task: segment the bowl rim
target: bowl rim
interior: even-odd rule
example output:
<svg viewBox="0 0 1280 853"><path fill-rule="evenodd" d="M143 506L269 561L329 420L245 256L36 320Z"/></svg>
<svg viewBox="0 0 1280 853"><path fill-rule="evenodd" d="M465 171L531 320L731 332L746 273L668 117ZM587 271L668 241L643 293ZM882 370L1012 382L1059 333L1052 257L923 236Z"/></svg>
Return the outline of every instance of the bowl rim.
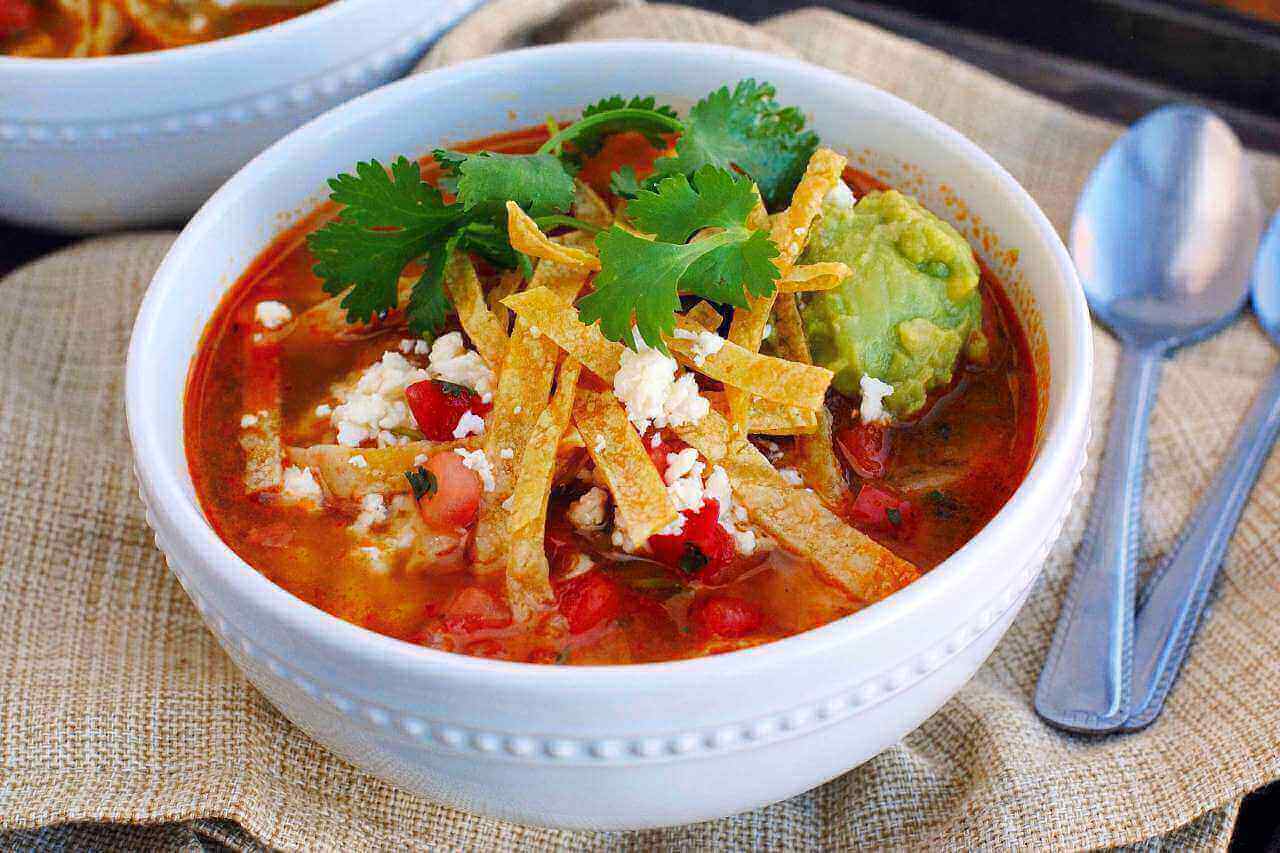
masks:
<svg viewBox="0 0 1280 853"><path fill-rule="evenodd" d="M1026 190L993 158L954 128L902 99L858 79L804 61L731 46L649 40L549 44L491 55L391 83L337 107L282 138L239 171L204 204L172 245L147 288L131 335L126 368L126 414L135 462L144 490L152 488L159 499L150 502L157 531L183 538L189 570L216 573L240 595L249 595L279 623L301 632L318 645L340 649L347 659L414 672L445 672L504 686L534 682L547 687L640 689L698 683L710 675L723 676L786 663L870 636L914 609L956 593L966 569L990 543L1044 525L1039 509L1069 499L1087 438L1093 359L1090 319L1076 271L1059 235ZM750 648L706 657L651 663L567 667L480 658L416 645L383 635L333 616L276 585L239 556L216 534L197 502L183 496L184 483L190 487L190 474L163 460L159 424L147 417L144 402L151 340L163 323L160 292L182 284L173 271L197 251L223 209L260 181L285 168L300 140L319 139L342 128L351 112L377 112L448 80L503 71L513 63L537 64L561 57L612 62L645 54L668 62L677 55L749 66L766 80L773 69L808 76L815 84L876 101L891 113L929 128L974 164L991 173L1021 218L1030 221L1066 288L1065 303L1053 307L1067 314L1068 343L1059 375L1050 376L1049 390L1064 382L1062 406L1049 405L1038 452L1022 482L999 512L955 554L902 590L832 623ZM992 601L1004 587L990 591Z"/></svg>
<svg viewBox="0 0 1280 853"><path fill-rule="evenodd" d="M136 70L145 71L152 66L165 65L168 72L180 70L181 64L193 64L207 60L216 61L224 56L236 58L240 51L271 40L307 39L308 31L326 28L334 18L354 13L357 9L377 4L383 0L331 0L325 5L302 12L289 19L234 35L175 47L129 54L121 54L98 57L17 57L0 54L0 74L28 75L51 86L64 82L66 77L79 74L120 72Z"/></svg>

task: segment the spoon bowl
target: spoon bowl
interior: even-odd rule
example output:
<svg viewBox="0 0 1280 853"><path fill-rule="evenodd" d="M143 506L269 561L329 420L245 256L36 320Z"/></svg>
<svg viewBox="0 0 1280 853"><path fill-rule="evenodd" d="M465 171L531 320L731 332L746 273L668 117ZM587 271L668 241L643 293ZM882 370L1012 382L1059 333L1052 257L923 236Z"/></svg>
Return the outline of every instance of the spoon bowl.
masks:
<svg viewBox="0 0 1280 853"><path fill-rule="evenodd" d="M1138 343L1161 342L1176 346L1213 333L1242 309L1263 214L1242 145L1226 123L1204 108L1176 105L1163 108L1142 119L1108 151L1087 183L1071 226L1070 247L1093 313L1120 338Z"/></svg>

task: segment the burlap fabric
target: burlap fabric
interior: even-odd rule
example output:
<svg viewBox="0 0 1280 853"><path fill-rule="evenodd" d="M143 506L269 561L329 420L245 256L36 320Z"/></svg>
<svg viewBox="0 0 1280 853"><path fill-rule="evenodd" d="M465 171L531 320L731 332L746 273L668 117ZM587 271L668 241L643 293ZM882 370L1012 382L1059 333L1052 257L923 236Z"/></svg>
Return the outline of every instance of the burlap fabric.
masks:
<svg viewBox="0 0 1280 853"><path fill-rule="evenodd" d="M1065 736L1040 724L1029 701L1058 610L1083 511L1077 510L1022 614L976 679L930 721L877 759L809 794L736 818L673 830L628 834L587 834L523 828L458 813L396 791L326 753L270 708L229 663L152 547L132 481L122 405L122 363L137 301L173 235L138 234L90 240L11 274L0 288L0 606L0 845L20 849L274 847L294 849L555 847L576 849L889 847L1068 848L1137 844L1150 848L1224 847L1242 794L1280 776L1280 582L1280 461L1268 466L1244 516L1213 605L1162 719L1142 734L1096 739ZM825 64L898 93L967 133L1021 180L1061 229L1089 168L1119 130L1028 94L934 51L830 12L809 11L778 17L753 28L689 9L635 8L635 3L504 0L479 12L440 43L424 64L435 66L532 41L649 36L741 44ZM1249 318L1177 357L1166 372L1153 425L1144 545L1151 559L1165 551L1215 467L1231 431L1274 362L1272 347ZM1115 363L1116 345L1098 331L1096 436L1102 429ZM1269 206L1280 200L1280 163L1257 157L1257 173Z"/></svg>

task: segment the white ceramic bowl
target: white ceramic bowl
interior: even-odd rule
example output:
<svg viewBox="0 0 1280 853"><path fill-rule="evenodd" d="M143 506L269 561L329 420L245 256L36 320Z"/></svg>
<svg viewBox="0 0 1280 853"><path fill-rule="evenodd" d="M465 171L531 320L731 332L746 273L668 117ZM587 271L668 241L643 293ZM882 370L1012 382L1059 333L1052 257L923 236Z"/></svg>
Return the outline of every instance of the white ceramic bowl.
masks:
<svg viewBox="0 0 1280 853"><path fill-rule="evenodd" d="M961 135L906 103L860 82L800 62L724 47L651 42L559 45L499 55L399 82L333 111L277 143L224 186L186 227L153 280L134 330L127 372L128 416L139 478L159 547L220 642L249 678L289 719L344 758L407 790L468 810L523 822L571 827L620 828L676 824L731 814L800 793L872 757L930 716L974 674L1014 618L1057 535L1079 484L1086 445L1092 354L1085 302L1067 253L1039 208L1005 171ZM888 599L826 627L757 648L705 659L649 665L579 668L527 665L465 657L402 643L338 620L286 593L239 559L210 529L196 501L183 453L182 402L187 372L202 330L228 286L282 226L281 212L304 210L322 197L325 179L365 158L424 153L436 145L537 122L613 93L659 93L682 103L747 75L776 83L782 102L802 105L825 141L908 186L945 215L967 206L961 227L971 231L975 217L1005 246L1019 250L988 255L1005 274L1036 351L1044 400L1039 450L1026 481L996 518L950 560Z"/></svg>
<svg viewBox="0 0 1280 853"><path fill-rule="evenodd" d="M225 39L165 51L89 59L29 59L0 56L0 219L77 233L170 221L189 215L225 180L267 145L333 106L405 74L432 40L483 0L342 0L277 25Z"/></svg>

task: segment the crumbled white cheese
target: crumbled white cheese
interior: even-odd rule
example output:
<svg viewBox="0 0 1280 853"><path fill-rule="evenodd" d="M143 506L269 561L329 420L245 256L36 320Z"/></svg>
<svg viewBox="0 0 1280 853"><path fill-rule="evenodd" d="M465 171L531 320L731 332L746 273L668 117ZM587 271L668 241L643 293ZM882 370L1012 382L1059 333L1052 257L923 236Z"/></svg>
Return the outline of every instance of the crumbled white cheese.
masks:
<svg viewBox="0 0 1280 853"><path fill-rule="evenodd" d="M257 303L255 310L255 320L265 328L274 330L282 326L293 318L291 310L282 302L271 300Z"/></svg>
<svg viewBox="0 0 1280 853"><path fill-rule="evenodd" d="M723 468L717 465L713 468L704 485L706 498L716 500L718 505L718 522L731 536L739 553L744 556L750 556L756 549L756 537L754 531L750 528L739 530L735 523L737 506L734 501L727 474Z"/></svg>
<svg viewBox="0 0 1280 853"><path fill-rule="evenodd" d="M692 374L685 374L676 379L677 364L675 360L646 345L640 335L635 332L636 350L624 349L621 356L619 369L614 378L613 387L616 396L625 406L629 418L643 436L651 425L658 427L683 425L701 420L709 410L709 402L698 393L696 380Z"/></svg>
<svg viewBox="0 0 1280 853"><path fill-rule="evenodd" d="M593 487L569 505L567 512L568 519L578 530L586 530L600 528L606 521L606 509L609 498L607 491L598 487Z"/></svg>
<svg viewBox="0 0 1280 853"><path fill-rule="evenodd" d="M507 512L512 512L515 508L515 496L514 493L501 502L500 507Z"/></svg>
<svg viewBox="0 0 1280 853"><path fill-rule="evenodd" d="M596 435L595 441L593 447L593 451L598 455L605 451L607 444L605 436L601 433Z"/></svg>
<svg viewBox="0 0 1280 853"><path fill-rule="evenodd" d="M425 465L429 457L425 454L419 454L414 457L413 464L415 467Z"/></svg>
<svg viewBox="0 0 1280 853"><path fill-rule="evenodd" d="M243 415L240 421L240 427L243 429L247 429L257 425L259 423L259 419L258 415L249 413Z"/></svg>
<svg viewBox="0 0 1280 853"><path fill-rule="evenodd" d="M664 475L664 479L667 485L671 485L680 479L692 474L699 475L704 467L699 460L697 449L688 447L677 452L666 454L666 469Z"/></svg>
<svg viewBox="0 0 1280 853"><path fill-rule="evenodd" d="M701 366L707 358L719 352L726 343L725 339L712 332L703 330L697 333L692 348L693 360L696 365Z"/></svg>
<svg viewBox="0 0 1280 853"><path fill-rule="evenodd" d="M368 367L358 379L353 388L337 388L336 392L342 402L331 411L331 423L336 428L338 444L355 448L368 440L376 439L380 447L399 443L400 439L393 430L417 427L404 396L404 389L409 385L432 378L427 371L412 364L394 350L384 353L381 360Z"/></svg>
<svg viewBox="0 0 1280 853"><path fill-rule="evenodd" d="M458 423L453 432L454 439L461 439L471 435L483 435L485 428L485 424L484 419L469 410L462 413Z"/></svg>
<svg viewBox="0 0 1280 853"><path fill-rule="evenodd" d="M364 456L358 454L349 457L347 461L349 465L358 468L368 468L368 463Z"/></svg>
<svg viewBox="0 0 1280 853"><path fill-rule="evenodd" d="M891 420L891 416L883 407L883 400L895 392L893 386L871 376L864 374L860 380L861 400L859 412L861 420L865 423L886 423Z"/></svg>
<svg viewBox="0 0 1280 853"><path fill-rule="evenodd" d="M523 410L522 405L517 404L513 409L513 414L520 414Z"/></svg>
<svg viewBox="0 0 1280 853"><path fill-rule="evenodd" d="M477 353L466 349L460 332L451 332L436 339L431 347L428 367L434 378L471 388L483 399L494 392L494 374L492 370Z"/></svg>
<svg viewBox="0 0 1280 853"><path fill-rule="evenodd" d="M330 416L332 412L332 406L326 403L322 403L316 407L315 412L316 417L325 418Z"/></svg>
<svg viewBox="0 0 1280 853"><path fill-rule="evenodd" d="M823 206L830 206L839 209L850 209L854 207L856 202L852 192L843 180L839 180L825 195L822 202Z"/></svg>
<svg viewBox="0 0 1280 853"><path fill-rule="evenodd" d="M505 460L509 460L514 458L514 453L513 449L508 447L509 448L501 448L499 452L499 457Z"/></svg>
<svg viewBox="0 0 1280 853"><path fill-rule="evenodd" d="M464 448L457 448L453 451L462 458L465 467L475 472L479 477L485 491L493 491L496 487L491 464L487 457L481 448L474 451L469 451Z"/></svg>
<svg viewBox="0 0 1280 853"><path fill-rule="evenodd" d="M803 479L800 473L794 468L782 468L777 471L784 481L793 486L799 486L803 485Z"/></svg>
<svg viewBox="0 0 1280 853"><path fill-rule="evenodd" d="M651 438L649 444L650 448L656 449L662 444L663 438L661 432L655 432Z"/></svg>
<svg viewBox="0 0 1280 853"><path fill-rule="evenodd" d="M399 343L397 349L404 354L410 354L413 352L415 343L412 339L402 339Z"/></svg>
<svg viewBox="0 0 1280 853"><path fill-rule="evenodd" d="M361 510L355 521L351 524L351 529L362 535L366 535L372 527L385 522L390 516L382 494L374 493L363 497L361 501Z"/></svg>
<svg viewBox="0 0 1280 853"><path fill-rule="evenodd" d="M541 329L537 326L530 326L529 331L530 337L536 340L541 337Z"/></svg>
<svg viewBox="0 0 1280 853"><path fill-rule="evenodd" d="M310 468L291 466L284 469L283 474L281 496L289 502L311 501L318 505L323 503L323 491L320 485L316 480Z"/></svg>

